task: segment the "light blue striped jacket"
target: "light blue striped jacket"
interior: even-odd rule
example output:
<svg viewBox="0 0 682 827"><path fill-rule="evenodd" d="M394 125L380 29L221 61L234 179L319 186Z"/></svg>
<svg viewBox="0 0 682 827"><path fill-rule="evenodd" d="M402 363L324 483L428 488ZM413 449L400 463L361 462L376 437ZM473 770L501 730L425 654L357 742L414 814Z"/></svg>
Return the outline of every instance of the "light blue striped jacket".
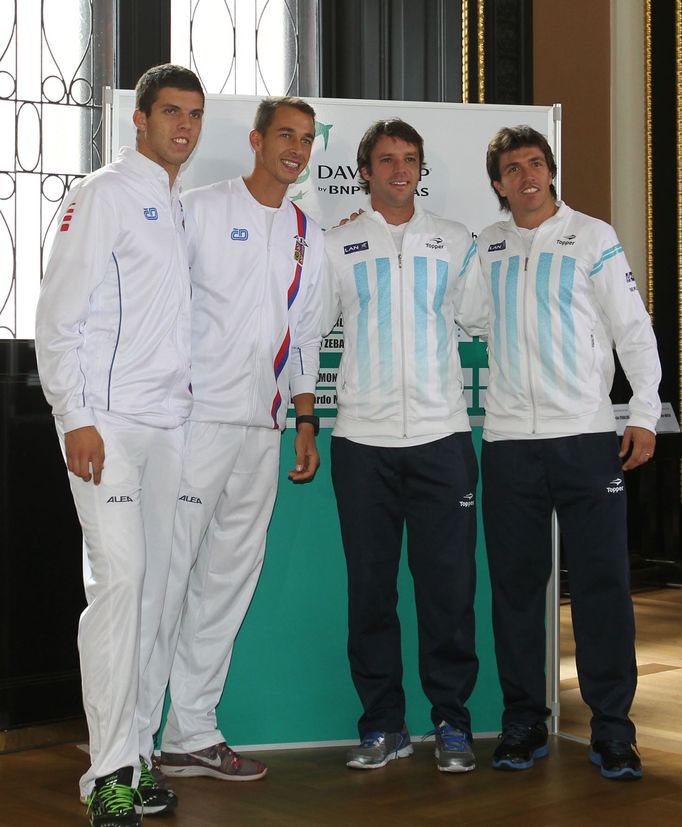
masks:
<svg viewBox="0 0 682 827"><path fill-rule="evenodd" d="M609 394L614 376L614 345L634 392L630 404L630 424L654 430L661 411L657 390L662 375L653 330L620 242L611 226L561 204L556 214L538 227L527 260L523 241L513 220L493 224L481 233L477 244L489 295L489 383L485 400L487 429L510 434L554 433L573 434L616 430Z"/></svg>
<svg viewBox="0 0 682 827"><path fill-rule="evenodd" d="M376 211L365 212L359 219L326 233L323 327L327 334L341 312L344 322L344 349L337 380L337 417L335 436L417 436L470 430L458 349L456 320L472 335L483 333L486 315L484 290L474 241L463 225L442 219L418 208L405 230L400 256L383 217Z"/></svg>

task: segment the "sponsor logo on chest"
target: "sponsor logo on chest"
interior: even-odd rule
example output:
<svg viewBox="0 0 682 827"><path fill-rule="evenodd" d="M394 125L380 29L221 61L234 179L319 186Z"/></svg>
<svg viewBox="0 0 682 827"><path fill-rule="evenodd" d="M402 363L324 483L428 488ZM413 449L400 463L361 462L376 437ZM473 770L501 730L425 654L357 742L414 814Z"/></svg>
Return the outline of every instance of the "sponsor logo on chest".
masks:
<svg viewBox="0 0 682 827"><path fill-rule="evenodd" d="M444 248L444 240L440 237L435 237L425 242L425 246L430 249L439 250Z"/></svg>
<svg viewBox="0 0 682 827"><path fill-rule="evenodd" d="M368 241L364 241L362 242L358 242L344 246L343 250L345 255L363 251L367 251L369 248Z"/></svg>

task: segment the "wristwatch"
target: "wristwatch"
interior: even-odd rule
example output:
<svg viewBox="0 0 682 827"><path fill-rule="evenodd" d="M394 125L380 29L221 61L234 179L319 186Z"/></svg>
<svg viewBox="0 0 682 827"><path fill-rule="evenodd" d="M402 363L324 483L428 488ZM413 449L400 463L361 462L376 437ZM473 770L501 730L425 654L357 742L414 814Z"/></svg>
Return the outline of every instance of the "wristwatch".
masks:
<svg viewBox="0 0 682 827"><path fill-rule="evenodd" d="M295 425L298 432L299 425L305 423L312 424L314 428L314 434L316 437L319 433L320 425L320 420L318 416L314 415L301 415L296 416Z"/></svg>

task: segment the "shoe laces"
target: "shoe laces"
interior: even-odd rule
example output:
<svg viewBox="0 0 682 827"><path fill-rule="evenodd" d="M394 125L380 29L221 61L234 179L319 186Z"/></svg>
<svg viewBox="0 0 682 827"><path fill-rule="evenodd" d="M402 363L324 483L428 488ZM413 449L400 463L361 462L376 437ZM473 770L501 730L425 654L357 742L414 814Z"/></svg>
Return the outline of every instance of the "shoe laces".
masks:
<svg viewBox="0 0 682 827"><path fill-rule="evenodd" d="M463 751L467 749L468 743L467 735L463 731L455 729L450 726L441 726L439 729L440 737L446 749L453 751Z"/></svg>
<svg viewBox="0 0 682 827"><path fill-rule="evenodd" d="M157 788L158 785L157 781L149 767L144 759L140 759L140 774L139 787L150 788Z"/></svg>
<svg viewBox="0 0 682 827"><path fill-rule="evenodd" d="M614 756L618 758L629 758L634 750L639 755L636 745L630 743L630 742L614 740L602 741L604 748Z"/></svg>
<svg viewBox="0 0 682 827"><path fill-rule="evenodd" d="M381 741L386 733L379 731L374 731L368 733L363 736L361 743L361 747L369 748L377 746Z"/></svg>
<svg viewBox="0 0 682 827"><path fill-rule="evenodd" d="M143 803L138 791L127 785L123 785L112 782L104 784L98 789L93 790L88 800L87 811L89 813L96 799L100 802L105 812L115 814L129 811L133 809L136 796Z"/></svg>
<svg viewBox="0 0 682 827"><path fill-rule="evenodd" d="M451 751L463 751L467 749L468 745L468 736L462 730L456 729L448 724L441 724L441 725L429 731L422 737L422 741L433 735L437 735L442 742L446 750Z"/></svg>
<svg viewBox="0 0 682 827"><path fill-rule="evenodd" d="M524 742L528 739L530 733L533 729L532 726L520 723L512 723L507 727L498 735L498 739L505 741L510 746L514 746Z"/></svg>
<svg viewBox="0 0 682 827"><path fill-rule="evenodd" d="M238 772L242 766L242 759L241 755L232 750L227 743L224 742L216 745L216 754L219 755L224 762L226 757L231 764L236 773Z"/></svg>

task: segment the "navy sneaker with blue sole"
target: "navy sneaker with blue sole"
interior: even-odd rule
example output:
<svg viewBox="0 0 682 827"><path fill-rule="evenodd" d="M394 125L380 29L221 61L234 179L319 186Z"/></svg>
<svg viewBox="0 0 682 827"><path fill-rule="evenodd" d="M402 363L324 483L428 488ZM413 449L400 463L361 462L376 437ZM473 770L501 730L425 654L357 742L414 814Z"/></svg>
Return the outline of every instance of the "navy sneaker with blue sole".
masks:
<svg viewBox="0 0 682 827"><path fill-rule="evenodd" d="M601 775L606 778L616 780L637 780L643 776L643 770L639 756L633 747L629 742L613 740L600 740L593 742L589 755L590 762L600 767Z"/></svg>
<svg viewBox="0 0 682 827"><path fill-rule="evenodd" d="M503 770L526 770L532 768L536 760L545 757L549 754L548 735L546 725L542 722L532 725L517 723L510 724L500 735L501 742L494 752L492 764L493 768Z"/></svg>

